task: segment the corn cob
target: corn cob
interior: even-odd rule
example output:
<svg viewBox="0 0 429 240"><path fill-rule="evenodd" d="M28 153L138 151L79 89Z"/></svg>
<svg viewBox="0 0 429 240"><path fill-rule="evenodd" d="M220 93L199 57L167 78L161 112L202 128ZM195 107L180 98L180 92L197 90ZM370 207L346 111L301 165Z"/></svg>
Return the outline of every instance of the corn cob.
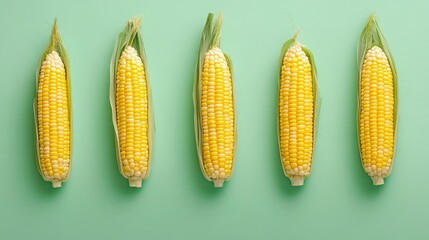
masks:
<svg viewBox="0 0 429 240"><path fill-rule="evenodd" d="M392 56L384 37L379 28L374 16L371 16L365 28L362 33L359 46L359 92L358 96L359 108L358 126L360 151L362 164L365 171L372 179L374 185L380 185L384 184L384 180L390 173L392 169L395 141L397 105L396 84L397 76Z"/></svg>
<svg viewBox="0 0 429 240"><path fill-rule="evenodd" d="M37 89L37 94L34 102L34 106L36 137L37 161L39 171L45 181L52 182L53 188L60 188L62 182L66 181L70 171L71 157L71 107L70 84L70 76L68 64L68 58L60 36L57 30L57 24L55 19L49 46L42 55L38 69L36 85Z"/></svg>
<svg viewBox="0 0 429 240"><path fill-rule="evenodd" d="M121 174L128 179L130 187L141 187L142 181L148 177L150 164L151 151L153 129L152 122L153 118L151 113L149 83L146 69L146 63L142 38L140 32L140 18L135 18L130 20L125 30L119 35L112 59L111 84L111 99L112 115L115 132L118 164Z"/></svg>
<svg viewBox="0 0 429 240"><path fill-rule="evenodd" d="M196 73L194 90L195 118L195 128L198 152L202 173L207 180L213 182L215 187L222 187L225 180L227 180L231 177L233 165L234 157L236 130L234 106L233 93L232 64L229 58L220 48L220 30L222 15L218 17L216 24L212 30L212 24L213 14L209 13L202 36Z"/></svg>
<svg viewBox="0 0 429 240"><path fill-rule="evenodd" d="M290 180L292 186L300 186L304 184L304 179L310 175L311 171L314 148L315 135L316 109L316 93L317 88L316 83L316 69L311 52L299 43L297 41L297 33L294 38L286 42L283 47L280 59L280 66L278 120L279 145L283 169L285 174Z"/></svg>

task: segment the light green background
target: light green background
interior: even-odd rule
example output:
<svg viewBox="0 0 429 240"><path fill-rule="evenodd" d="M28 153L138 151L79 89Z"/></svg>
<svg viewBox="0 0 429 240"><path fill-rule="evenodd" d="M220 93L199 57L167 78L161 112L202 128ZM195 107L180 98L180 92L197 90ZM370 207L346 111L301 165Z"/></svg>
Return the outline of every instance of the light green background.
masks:
<svg viewBox="0 0 429 240"><path fill-rule="evenodd" d="M405 1L345 1L339 0L317 1L207 1L78 0L72 1L44 0L40 1L0 0L0 19L0 239L6 239L262 239L428 239L429 194L427 185L429 166L427 151L429 144L428 47L429 2L423 0ZM208 11L224 12L222 47L232 58L235 68L236 101L239 137L233 178L221 189L215 189L203 178L198 165L193 128L192 83L200 35ZM114 138L108 97L110 60L116 38L128 19L135 15L144 15L142 31L144 37L152 86L157 129L151 175L141 189L130 189L118 172L115 160ZM356 132L356 47L359 36L369 15L375 11L396 60L399 81L400 115L395 168L383 187L374 187L360 166ZM276 133L277 65L281 46L300 27L300 41L313 51L318 70L322 107L312 175L302 188L292 188L281 170ZM69 53L71 63L74 131L73 168L68 182L60 189L54 189L38 175L34 159L32 102L35 94L35 72L40 55L47 45L54 16L58 18L59 28Z"/></svg>

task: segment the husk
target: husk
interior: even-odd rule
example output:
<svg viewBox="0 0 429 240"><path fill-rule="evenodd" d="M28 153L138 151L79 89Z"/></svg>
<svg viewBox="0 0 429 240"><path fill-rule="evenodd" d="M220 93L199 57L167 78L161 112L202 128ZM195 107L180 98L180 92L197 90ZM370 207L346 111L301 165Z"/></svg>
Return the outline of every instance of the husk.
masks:
<svg viewBox="0 0 429 240"><path fill-rule="evenodd" d="M398 115L398 104L397 81L397 74L395 64L389 47L379 27L374 14L370 16L367 24L363 30L361 34L360 39L358 46L358 65L359 69L357 102L358 106L357 113L357 118L358 144L362 166L363 166L362 154L361 150L359 129L360 123L359 115L360 109L360 102L361 90L360 92L361 85L360 81L363 64L366 52L375 45L381 48L385 54L391 67L393 80L394 98L394 143L393 150L392 163L388 173L385 177L389 176L393 168L394 159L396 142L397 125ZM374 185L380 185L384 184L383 179L371 177Z"/></svg>
<svg viewBox="0 0 429 240"><path fill-rule="evenodd" d="M312 76L313 86L313 99L314 103L313 118L313 143L312 162L313 162L316 143L316 138L318 126L321 103L317 81L317 71L313 55L310 50L303 45L299 44L308 58L311 65ZM277 117L277 133L278 139L279 149L281 149L280 140L280 125L279 114L280 110L279 106L280 96L281 71L283 63L283 59L286 53L289 49L294 43L298 43L297 41L298 35L298 31L293 38L285 42L282 48L280 56L279 63L278 87L279 91L278 92ZM288 176L282 164L283 171L286 177L290 178L292 186L300 186L304 184L305 177L297 176ZM310 171L311 175L312 168L311 166Z"/></svg>
<svg viewBox="0 0 429 240"><path fill-rule="evenodd" d="M33 102L33 108L35 124L35 147L37 166L39 172L42 177L46 182L51 180L46 179L41 169L40 157L39 146L38 123L37 112L37 99L38 97L37 90L39 82L39 76L41 67L43 62L48 54L55 50L59 55L64 65L67 84L68 96L68 109L69 113L70 133L70 163L69 170L66 177L63 181L52 181L52 186L55 188L61 187L61 183L66 181L70 174L72 163L72 144L73 140L72 121L72 109L71 86L71 81L69 60L67 52L63 42L57 28L57 19L55 19L53 24L51 36L50 40L49 45L42 54L39 62L37 66L36 75L36 95Z"/></svg>
<svg viewBox="0 0 429 240"><path fill-rule="evenodd" d="M130 187L141 187L141 182L149 176L151 165L151 161L153 157L152 151L153 147L155 130L155 121L153 112L151 91L147 63L142 36L140 30L141 20L137 16L128 21L127 27L119 34L116 42L111 61L110 72L110 102L112 113L112 120L115 134L116 156L118 167L121 175L129 180ZM127 46L131 46L136 49L143 63L145 70L145 76L148 93L148 136L149 153L148 166L147 174L143 177L138 177L128 178L124 173L122 168L120 151L119 136L117 124L116 113L116 75L118 62L122 52Z"/></svg>
<svg viewBox="0 0 429 240"><path fill-rule="evenodd" d="M205 53L211 49L216 47L220 47L220 41L221 33L220 31L222 19L222 15L219 16L214 26L212 26L213 19L214 15L213 13L209 13L203 30L198 53L198 58L194 78L193 96L194 110L194 126L195 130L197 151L198 155L200 168L203 175L208 181L214 182L215 187L222 187L224 179L210 179L207 175L204 169L203 159L202 154L202 132L200 111L201 87L200 79ZM229 56L225 53L223 53L226 59L229 68L231 73L232 86L233 90L233 97L234 111L235 113L234 88L234 80L233 67L232 62ZM236 116L234 116L234 146L232 166L232 171L234 167L234 161L236 148L237 136L237 129ZM231 176L230 177L224 180L229 180Z"/></svg>

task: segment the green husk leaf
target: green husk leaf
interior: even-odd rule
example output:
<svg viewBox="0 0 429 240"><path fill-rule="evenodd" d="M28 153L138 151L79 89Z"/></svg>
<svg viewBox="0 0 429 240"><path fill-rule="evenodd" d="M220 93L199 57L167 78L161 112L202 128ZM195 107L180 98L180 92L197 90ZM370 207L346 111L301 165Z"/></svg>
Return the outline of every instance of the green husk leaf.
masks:
<svg viewBox="0 0 429 240"><path fill-rule="evenodd" d="M221 31L221 27L223 16L224 15L220 14L219 15L213 28L212 33L212 39L210 49L213 48L220 47Z"/></svg>
<svg viewBox="0 0 429 240"><path fill-rule="evenodd" d="M55 19L52 29L50 41L48 46L42 54L37 66L36 75L36 95L33 102L33 108L35 124L35 147L37 166L38 170L42 177L46 181L50 181L44 177L41 168L40 160L39 143L38 129L37 106L37 89L39 82L39 76L43 61L44 61L47 55L53 51L56 51L59 55L64 65L67 84L68 96L68 105L70 128L70 163L69 170L65 179L63 182L67 180L70 174L72 163L72 148L73 142L72 119L72 108L71 85L71 79L69 59L66 49L57 28L57 19ZM61 186L61 182L53 181L53 187L57 188Z"/></svg>
<svg viewBox="0 0 429 240"><path fill-rule="evenodd" d="M194 79L193 95L194 111L194 124L196 139L196 144L197 150L201 171L206 179L210 181L210 178L206 174L203 167L202 153L201 149L202 145L201 137L202 130L200 124L200 120L201 116L199 111L200 107L199 98L200 100L200 78L203 66L204 57L205 53L209 50L210 46L212 31L212 22L214 15L213 13L209 13L201 36L200 45L198 53L198 59L195 72Z"/></svg>
<svg viewBox="0 0 429 240"><path fill-rule="evenodd" d="M140 31L141 21L139 17L134 17L129 20L126 27L119 35L116 42L111 60L110 73L110 102L112 113L112 118L115 134L116 156L118 167L122 176L130 180L130 186L137 184L139 188L142 181L148 178L150 172L153 155L153 148L155 129L155 121L152 102L152 97L148 72L147 60L144 48L143 39ZM149 128L148 126L149 150L148 169L144 178L128 178L124 173L122 168L120 151L119 136L116 115L116 75L119 59L123 51L127 46L131 46L136 49L143 63L145 71L145 76L148 92L148 120Z"/></svg>
<svg viewBox="0 0 429 240"><path fill-rule="evenodd" d="M358 107L357 112L357 127L358 135L356 135L360 137L359 132L360 120L359 120L361 88L360 82L362 69L365 56L368 50L372 47L377 46L381 48L385 54L387 58L391 68L393 80L394 98L394 144L393 150L392 163L391 167L387 176L389 176L392 170L394 161L395 150L396 144L396 140L398 113L398 109L397 76L396 67L392 55L391 51L384 36L379 27L374 14L373 13L368 20L367 24L363 30L361 34L358 46L358 65L359 69L357 103ZM360 138L358 137L358 144L361 160L362 164L362 155L361 151Z"/></svg>
<svg viewBox="0 0 429 240"><path fill-rule="evenodd" d="M214 181L216 187L221 187L224 182L219 182L219 183L209 178L205 172L203 165L202 148L202 128L200 124L200 104L201 92L200 85L201 87L200 78L201 74L205 55L209 50L213 48L220 47L220 42L221 32L220 32L222 20L222 15L220 14L214 26L213 25L213 19L214 15L213 13L209 13L201 36L200 45L198 53L198 58L195 71L194 80L193 94L194 112L194 124L196 139L196 143L199 161L200 168L203 175L208 181ZM233 68L231 60L229 56L224 53L229 68L231 72L231 79L234 83ZM235 154L235 148L237 136L236 117L235 118L235 125L234 158ZM234 98L234 88L233 86L233 100ZM232 161L232 169L234 165L234 161ZM234 108L235 111L235 105Z"/></svg>
<svg viewBox="0 0 429 240"><path fill-rule="evenodd" d="M306 47L298 43L297 39L299 32L297 32L292 39L285 42L282 48L280 57L279 62L278 89L280 90L281 72L282 67L283 63L283 59L289 48L295 44L299 44L301 47L308 58L311 66L313 85L313 94L314 108L313 113L314 111L313 118L313 148L312 159L314 158L314 154L316 145L316 139L319 120L320 109L321 105L321 99L319 94L319 90L317 80L317 70L312 52ZM280 148L280 136L279 115L280 110L279 107L279 101L277 107L277 132L279 148ZM287 175L285 169L283 169L285 176L292 178ZM278 102L280 99L280 91L278 92ZM311 174L312 169L311 167L310 174ZM293 182L293 179L290 180Z"/></svg>
<svg viewBox="0 0 429 240"><path fill-rule="evenodd" d="M233 172L235 164L235 160L234 162L235 157L237 140L238 138L237 123L236 108L234 99L235 95L235 91L234 82L235 78L234 75L234 71L232 61L229 55L225 53L224 52L225 59L226 57L227 64L231 73L231 76L233 101L234 119L234 144L233 155L232 159L233 159L231 166L231 172ZM229 178L225 179L228 180L232 177L232 173Z"/></svg>

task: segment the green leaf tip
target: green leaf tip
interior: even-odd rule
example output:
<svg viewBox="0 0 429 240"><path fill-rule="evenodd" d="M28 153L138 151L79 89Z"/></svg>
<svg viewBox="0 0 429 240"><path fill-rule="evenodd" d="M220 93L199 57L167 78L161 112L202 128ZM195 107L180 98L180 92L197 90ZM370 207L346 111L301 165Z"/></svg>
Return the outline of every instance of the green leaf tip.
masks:
<svg viewBox="0 0 429 240"><path fill-rule="evenodd" d="M213 25L214 13L210 12L207 17L207 18L202 34L200 46L201 48L199 52L204 53L213 48L220 47L221 32L221 28L223 16L221 12L216 20L216 21L213 27Z"/></svg>
<svg viewBox="0 0 429 240"><path fill-rule="evenodd" d="M363 60L367 51L372 47L377 46L381 48L386 55L392 67L394 68L394 64L391 52L386 40L380 28L376 19L375 12L369 17L366 25L363 30L361 34L360 39L358 46L358 63L360 68L363 63Z"/></svg>
<svg viewBox="0 0 429 240"><path fill-rule="evenodd" d="M301 30L302 29L298 28L295 33L293 37L293 40L295 43L298 42L297 40L299 36Z"/></svg>
<svg viewBox="0 0 429 240"><path fill-rule="evenodd" d="M223 15L224 14L220 13L216 21L215 25L213 29L213 37L211 47L213 48L218 47L220 46L221 32L221 27L223 16Z"/></svg>
<svg viewBox="0 0 429 240"><path fill-rule="evenodd" d="M65 65L68 65L68 55L63 42L61 38L60 34L58 30L57 18L55 18L53 24L51 32L51 34L48 46L42 54L40 59L40 63L42 63L48 54L52 52L53 51L57 51ZM66 72L68 72L68 67L66 67Z"/></svg>
<svg viewBox="0 0 429 240"><path fill-rule="evenodd" d="M138 32L140 28L141 24L141 19L142 18L135 16L128 21L128 26L130 30L130 31L134 32Z"/></svg>
<svg viewBox="0 0 429 240"><path fill-rule="evenodd" d="M57 36L58 34L57 19L58 18L54 18L54 22L53 24L51 36Z"/></svg>
<svg viewBox="0 0 429 240"><path fill-rule="evenodd" d="M280 61L280 66L281 66L283 58L289 48L296 44L301 45L298 41L298 40L301 30L299 27L294 34L292 38L288 39L283 45L281 52Z"/></svg>
<svg viewBox="0 0 429 240"><path fill-rule="evenodd" d="M215 47L220 47L220 38L221 36L220 31L222 20L222 14L220 14L216 21L214 28L213 25L214 14L213 12L209 12L202 32L198 54L197 68L196 69L197 73L196 74L197 78L199 78L199 73L202 67L202 65L205 53L211 49Z"/></svg>
<svg viewBox="0 0 429 240"><path fill-rule="evenodd" d="M363 30L361 34L359 46L359 49L358 49L360 53L364 53L369 49L374 46L379 46L381 49L386 43L384 37L379 27L374 13L368 19L367 23Z"/></svg>
<svg viewBox="0 0 429 240"><path fill-rule="evenodd" d="M380 29L379 28L376 19L375 14L372 14L369 18L366 26L363 31L363 35L364 34L368 35L366 36L372 38L371 40L373 41L377 39L379 34ZM373 43L375 42L371 42Z"/></svg>
<svg viewBox="0 0 429 240"><path fill-rule="evenodd" d="M54 50L55 50L60 41L61 41L59 31L58 33L57 18L55 18L54 21L51 32L51 35L49 45L47 49L46 50L47 54L48 54Z"/></svg>
<svg viewBox="0 0 429 240"><path fill-rule="evenodd" d="M127 46L132 46L136 37L136 36L140 35L137 33L139 33L141 25L141 18L137 16L135 16L128 20L128 23L125 28L123 32L124 35L126 39L125 44Z"/></svg>

